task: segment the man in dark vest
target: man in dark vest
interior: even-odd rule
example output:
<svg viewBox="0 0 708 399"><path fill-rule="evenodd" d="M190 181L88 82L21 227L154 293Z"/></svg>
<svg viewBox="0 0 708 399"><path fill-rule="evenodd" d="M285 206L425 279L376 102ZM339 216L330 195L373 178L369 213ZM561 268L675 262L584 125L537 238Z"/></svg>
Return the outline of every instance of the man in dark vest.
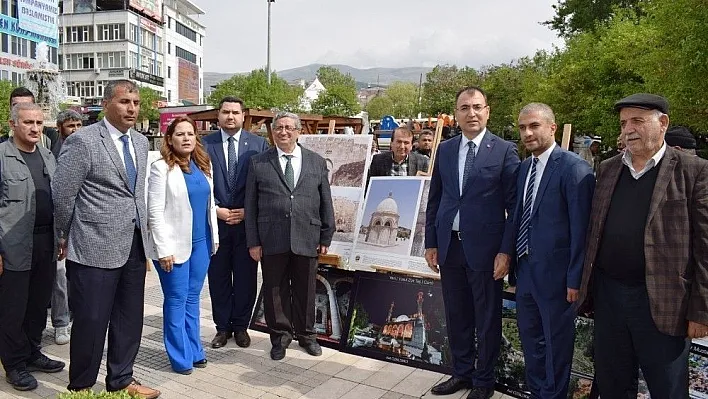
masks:
<svg viewBox="0 0 708 399"><path fill-rule="evenodd" d="M582 284L578 303L594 304L595 318L595 376L602 399L637 397L637 368L641 369L651 396L658 398L688 398L688 357L691 338L708 337L708 161L674 149L665 143L665 134L669 125L668 102L662 97L650 94L635 94L621 100L614 105L620 116L621 133L626 143L626 151L602 162L597 173L597 183L593 200Z"/></svg>

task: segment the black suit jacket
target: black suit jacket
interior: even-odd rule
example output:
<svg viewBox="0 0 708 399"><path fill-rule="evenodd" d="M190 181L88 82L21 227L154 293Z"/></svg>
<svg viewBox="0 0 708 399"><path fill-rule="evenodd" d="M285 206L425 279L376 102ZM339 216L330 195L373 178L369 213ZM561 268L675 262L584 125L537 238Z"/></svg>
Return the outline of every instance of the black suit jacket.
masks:
<svg viewBox="0 0 708 399"><path fill-rule="evenodd" d="M278 157L277 148L273 147L265 152L251 157L246 184L245 219L247 247L261 246L264 255L273 255L291 252L295 254L310 257L316 257L318 245L330 246L335 229L334 213L326 163L322 157L314 152L302 147L302 168L294 189L288 188Z"/></svg>
<svg viewBox="0 0 708 399"><path fill-rule="evenodd" d="M393 158L391 150L382 153L374 155L372 159L369 171L369 177L378 176L390 176L390 172L393 164ZM411 152L408 156L408 176L416 176L417 171L428 172L429 158L415 152Z"/></svg>

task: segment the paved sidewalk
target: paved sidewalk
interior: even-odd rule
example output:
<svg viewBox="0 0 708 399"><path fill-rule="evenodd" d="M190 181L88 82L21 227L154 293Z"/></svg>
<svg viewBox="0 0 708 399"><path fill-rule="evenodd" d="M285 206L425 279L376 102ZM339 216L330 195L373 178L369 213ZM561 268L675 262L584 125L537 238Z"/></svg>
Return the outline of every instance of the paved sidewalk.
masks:
<svg viewBox="0 0 708 399"><path fill-rule="evenodd" d="M209 363L205 369L194 369L193 374L186 376L172 372L162 342L162 296L157 275L153 270L146 276L145 323L140 351L134 367L134 375L141 383L160 390L164 399L190 398L201 399L219 398L300 399L403 399L431 397L430 388L447 377L446 375L356 356L324 348L322 357L311 357L296 345L291 345L283 361L272 361L269 356L270 343L266 334L249 330L252 340L251 348L241 349L231 339L226 347L215 350L208 345L215 332L211 317L208 287L202 293L201 314L202 338ZM68 366L64 371L54 374L33 373L39 382L39 388L30 392L17 392L0 378L0 398L54 398L58 392L64 392L68 382ZM69 345L60 346L53 343L53 329L49 323L43 340L45 354L69 363ZM105 390L105 354L95 391ZM458 394L436 398L452 399L465 398L467 391ZM511 398L497 392L493 399Z"/></svg>

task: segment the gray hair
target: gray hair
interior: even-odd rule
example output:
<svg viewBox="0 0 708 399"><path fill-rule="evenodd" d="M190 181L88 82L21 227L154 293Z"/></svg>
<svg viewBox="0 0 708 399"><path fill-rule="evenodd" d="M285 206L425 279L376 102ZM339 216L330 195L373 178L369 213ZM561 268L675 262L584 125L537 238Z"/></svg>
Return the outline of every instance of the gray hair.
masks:
<svg viewBox="0 0 708 399"><path fill-rule="evenodd" d="M44 119L44 115L41 107L33 103L18 103L12 107L11 112L11 120L16 124L20 123L19 115L20 111L40 111L42 114L42 119Z"/></svg>
<svg viewBox="0 0 708 399"><path fill-rule="evenodd" d="M520 116L525 114L534 113L539 113L543 117L550 123L555 123L555 116L553 111L549 105L542 103L529 103L520 110L519 114Z"/></svg>
<svg viewBox="0 0 708 399"><path fill-rule="evenodd" d="M120 80L109 81L104 90L104 95L103 100L108 101L112 99L115 93L116 87L124 87L127 91L131 93L138 92L139 90L138 86L133 81L125 79L118 79Z"/></svg>
<svg viewBox="0 0 708 399"><path fill-rule="evenodd" d="M295 126L299 131L301 128L301 122L300 118L297 114L289 112L283 111L277 113L274 117L272 122L271 127L273 130L276 128L276 124L278 120L285 118L289 118L294 120L296 126Z"/></svg>
<svg viewBox="0 0 708 399"><path fill-rule="evenodd" d="M56 120L57 126L60 127L64 122L69 121L82 121L83 119L81 115L76 111L74 110L68 109L66 110L61 112L57 115Z"/></svg>

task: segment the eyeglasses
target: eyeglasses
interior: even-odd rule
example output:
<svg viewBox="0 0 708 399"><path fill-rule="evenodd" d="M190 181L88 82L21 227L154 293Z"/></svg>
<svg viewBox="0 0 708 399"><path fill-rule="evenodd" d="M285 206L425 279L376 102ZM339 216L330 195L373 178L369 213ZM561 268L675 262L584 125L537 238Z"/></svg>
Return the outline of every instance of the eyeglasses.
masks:
<svg viewBox="0 0 708 399"><path fill-rule="evenodd" d="M462 105L461 107L455 108L459 111L463 113L469 113L472 111L477 114L479 114L485 109L489 106L487 105L476 104L471 106L467 105Z"/></svg>
<svg viewBox="0 0 708 399"><path fill-rule="evenodd" d="M278 126L278 127L273 128L274 132L278 133L284 131L291 133L296 131L299 129L293 126Z"/></svg>

